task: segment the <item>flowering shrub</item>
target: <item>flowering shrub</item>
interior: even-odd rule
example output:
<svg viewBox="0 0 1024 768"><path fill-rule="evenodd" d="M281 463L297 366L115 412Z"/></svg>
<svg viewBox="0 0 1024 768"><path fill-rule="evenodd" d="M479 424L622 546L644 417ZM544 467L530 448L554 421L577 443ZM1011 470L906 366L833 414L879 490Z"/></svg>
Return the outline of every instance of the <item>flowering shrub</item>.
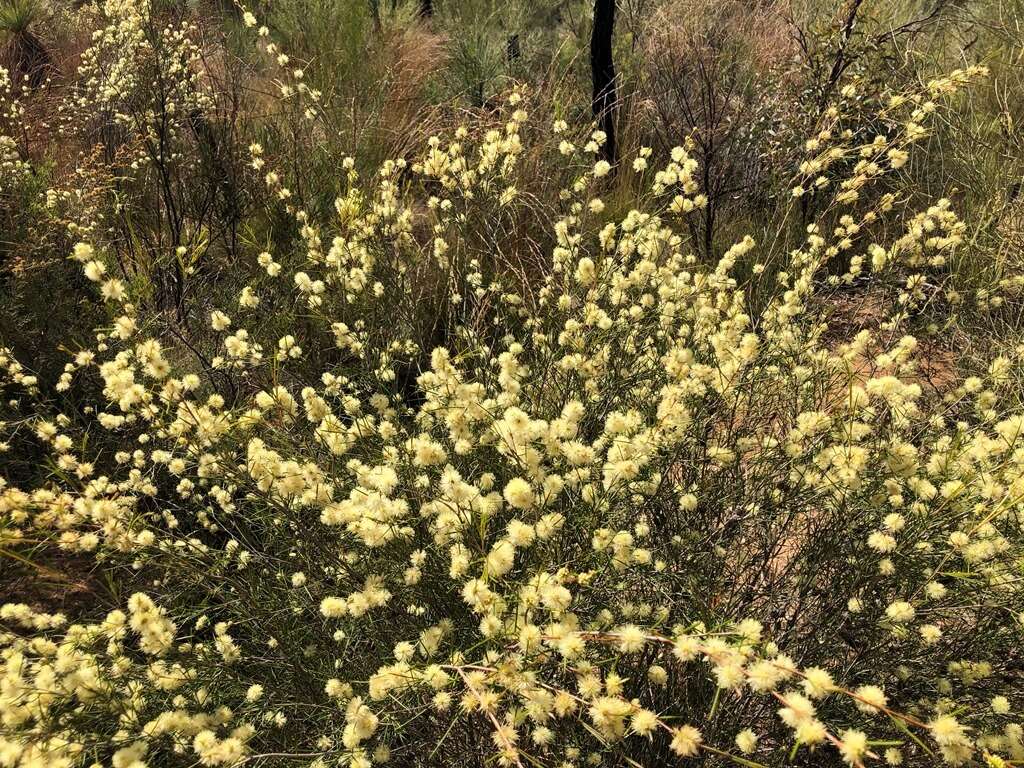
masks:
<svg viewBox="0 0 1024 768"><path fill-rule="evenodd" d="M578 140L561 120L545 162L564 185L546 264L526 276L505 261L496 222L529 220L532 202L517 185L531 129L526 100L514 91L498 122L464 125L447 141L434 137L417 159L387 161L367 180L346 160L342 188L329 215L306 211L259 143L251 146L251 164L294 222L304 253L253 253L232 303L213 304L195 344L166 332L162 315L148 309L146 286L126 279L98 229L70 253L110 314L91 348L73 349L60 381L48 388L7 351L0 352L7 409L3 447L33 446L46 456L40 477L0 483L0 543L6 552L64 551L87 557L125 589L113 611L76 620L13 601L0 608L0 766L441 765L455 760L506 765L806 764L1011 765L1024 761L1020 674L1024 414L1012 406L1021 353L994 356L986 370L930 392L919 377L923 345L909 332L916 319L961 301L949 260L963 246L963 226L946 200L922 212L906 211L895 194L861 195L900 167L940 102L982 72L973 67L891 100L878 119L890 132L860 143L836 109L812 142L793 197L825 196L821 218L792 252L742 239L709 265L688 254L684 221L706 204L687 146L656 170L646 149L631 161L646 186L631 208L616 217L599 197L611 168L597 157L601 134ZM833 290L861 279L888 297L883 321L838 341L827 332L822 306ZM434 343L406 310L417 303L443 315L442 343ZM977 298L994 307L1017 301L1020 279L1009 279ZM268 311L289 321L286 333L271 332Z"/></svg>

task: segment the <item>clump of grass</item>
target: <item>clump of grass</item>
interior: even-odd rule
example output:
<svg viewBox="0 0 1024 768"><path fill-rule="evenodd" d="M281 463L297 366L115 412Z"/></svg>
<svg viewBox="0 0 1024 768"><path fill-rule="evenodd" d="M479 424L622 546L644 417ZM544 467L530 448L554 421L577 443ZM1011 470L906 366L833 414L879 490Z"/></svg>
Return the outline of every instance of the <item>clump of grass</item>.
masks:
<svg viewBox="0 0 1024 768"><path fill-rule="evenodd" d="M0 34L4 39L2 59L9 63L12 71L28 82L31 87L36 88L43 84L52 65L51 56L46 46L34 30L41 14L41 9L35 0L5 0L0 6Z"/></svg>

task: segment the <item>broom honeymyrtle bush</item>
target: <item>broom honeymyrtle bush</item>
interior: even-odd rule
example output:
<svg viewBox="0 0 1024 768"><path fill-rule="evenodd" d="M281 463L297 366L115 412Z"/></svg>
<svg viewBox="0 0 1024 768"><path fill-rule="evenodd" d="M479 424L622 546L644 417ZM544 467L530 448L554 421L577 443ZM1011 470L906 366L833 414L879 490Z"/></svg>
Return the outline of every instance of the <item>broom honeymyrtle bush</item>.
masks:
<svg viewBox="0 0 1024 768"><path fill-rule="evenodd" d="M230 302L212 299L197 346L164 332L165 320L122 274L97 226L71 252L110 315L89 348L71 349L64 375L51 387L3 350L4 450L32 445L46 456L39 478L0 480L0 544L6 552L76 552L126 587L122 604L105 615L73 619L14 600L0 607L0 767L240 766L499 765L1015 765L1024 763L1021 516L1024 511L1024 413L1014 409L1020 349L934 393L922 386L915 321L973 300L992 308L1018 300L1020 280L1008 275L981 296L960 296L949 259L963 244L964 226L947 200L910 212L893 191L866 194L896 174L936 108L983 71L972 67L890 99L877 119L891 130L864 144L833 109L809 148L792 196L819 195L831 201L791 251L743 238L709 265L688 253L685 220L704 205L696 164L684 144L658 169L645 149L630 161L645 185L632 208L613 218L600 196L612 168L598 158L602 134L578 137L565 122L534 132L523 93L514 90L500 113L430 140L418 158L386 162L369 178L345 160L333 212L307 212L259 143L250 147L251 162L299 232L302 254L261 252L236 267L241 285ZM550 258L531 275L508 269L496 221L529 226L532 202L518 184L529 142L546 145L551 177L566 180L549 234ZM821 302L840 286L866 282L886 297L883 321L837 341L823 320ZM404 310L418 301L447 318L443 344L429 345ZM289 330L270 334L269 305Z"/></svg>

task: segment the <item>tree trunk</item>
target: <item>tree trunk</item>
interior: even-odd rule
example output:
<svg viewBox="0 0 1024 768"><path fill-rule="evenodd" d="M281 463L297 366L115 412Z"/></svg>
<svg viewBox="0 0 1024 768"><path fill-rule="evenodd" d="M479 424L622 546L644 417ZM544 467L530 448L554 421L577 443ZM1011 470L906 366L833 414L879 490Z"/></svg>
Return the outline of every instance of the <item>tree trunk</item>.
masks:
<svg viewBox="0 0 1024 768"><path fill-rule="evenodd" d="M382 29L382 20L381 15L380 0L369 0L369 4L371 16L375 32L380 35Z"/></svg>
<svg viewBox="0 0 1024 768"><path fill-rule="evenodd" d="M615 133L615 109L617 98L617 88L612 46L616 9L615 0L595 0L593 28L591 42L591 63L593 88L592 109L598 128L606 134L607 138L602 148L602 157L609 162L614 164L617 158Z"/></svg>
<svg viewBox="0 0 1024 768"><path fill-rule="evenodd" d="M511 64L521 59L521 52L520 35L517 33L513 33L506 39L506 59L507 63Z"/></svg>
<svg viewBox="0 0 1024 768"><path fill-rule="evenodd" d="M32 89L40 88L52 71L52 59L44 44L31 30L24 30L10 35L4 50L0 50L0 55L11 61L13 72L18 77L12 77L14 84L20 87L26 80Z"/></svg>

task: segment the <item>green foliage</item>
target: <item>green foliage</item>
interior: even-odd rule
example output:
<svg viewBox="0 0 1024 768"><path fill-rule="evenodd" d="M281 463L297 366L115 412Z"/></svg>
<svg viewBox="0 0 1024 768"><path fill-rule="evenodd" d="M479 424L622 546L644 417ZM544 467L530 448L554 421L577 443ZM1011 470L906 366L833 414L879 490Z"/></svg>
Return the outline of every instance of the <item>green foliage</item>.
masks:
<svg viewBox="0 0 1024 768"><path fill-rule="evenodd" d="M39 7L36 0L5 0L0 6L0 32L15 35L22 35L28 32L30 26L39 18Z"/></svg>

